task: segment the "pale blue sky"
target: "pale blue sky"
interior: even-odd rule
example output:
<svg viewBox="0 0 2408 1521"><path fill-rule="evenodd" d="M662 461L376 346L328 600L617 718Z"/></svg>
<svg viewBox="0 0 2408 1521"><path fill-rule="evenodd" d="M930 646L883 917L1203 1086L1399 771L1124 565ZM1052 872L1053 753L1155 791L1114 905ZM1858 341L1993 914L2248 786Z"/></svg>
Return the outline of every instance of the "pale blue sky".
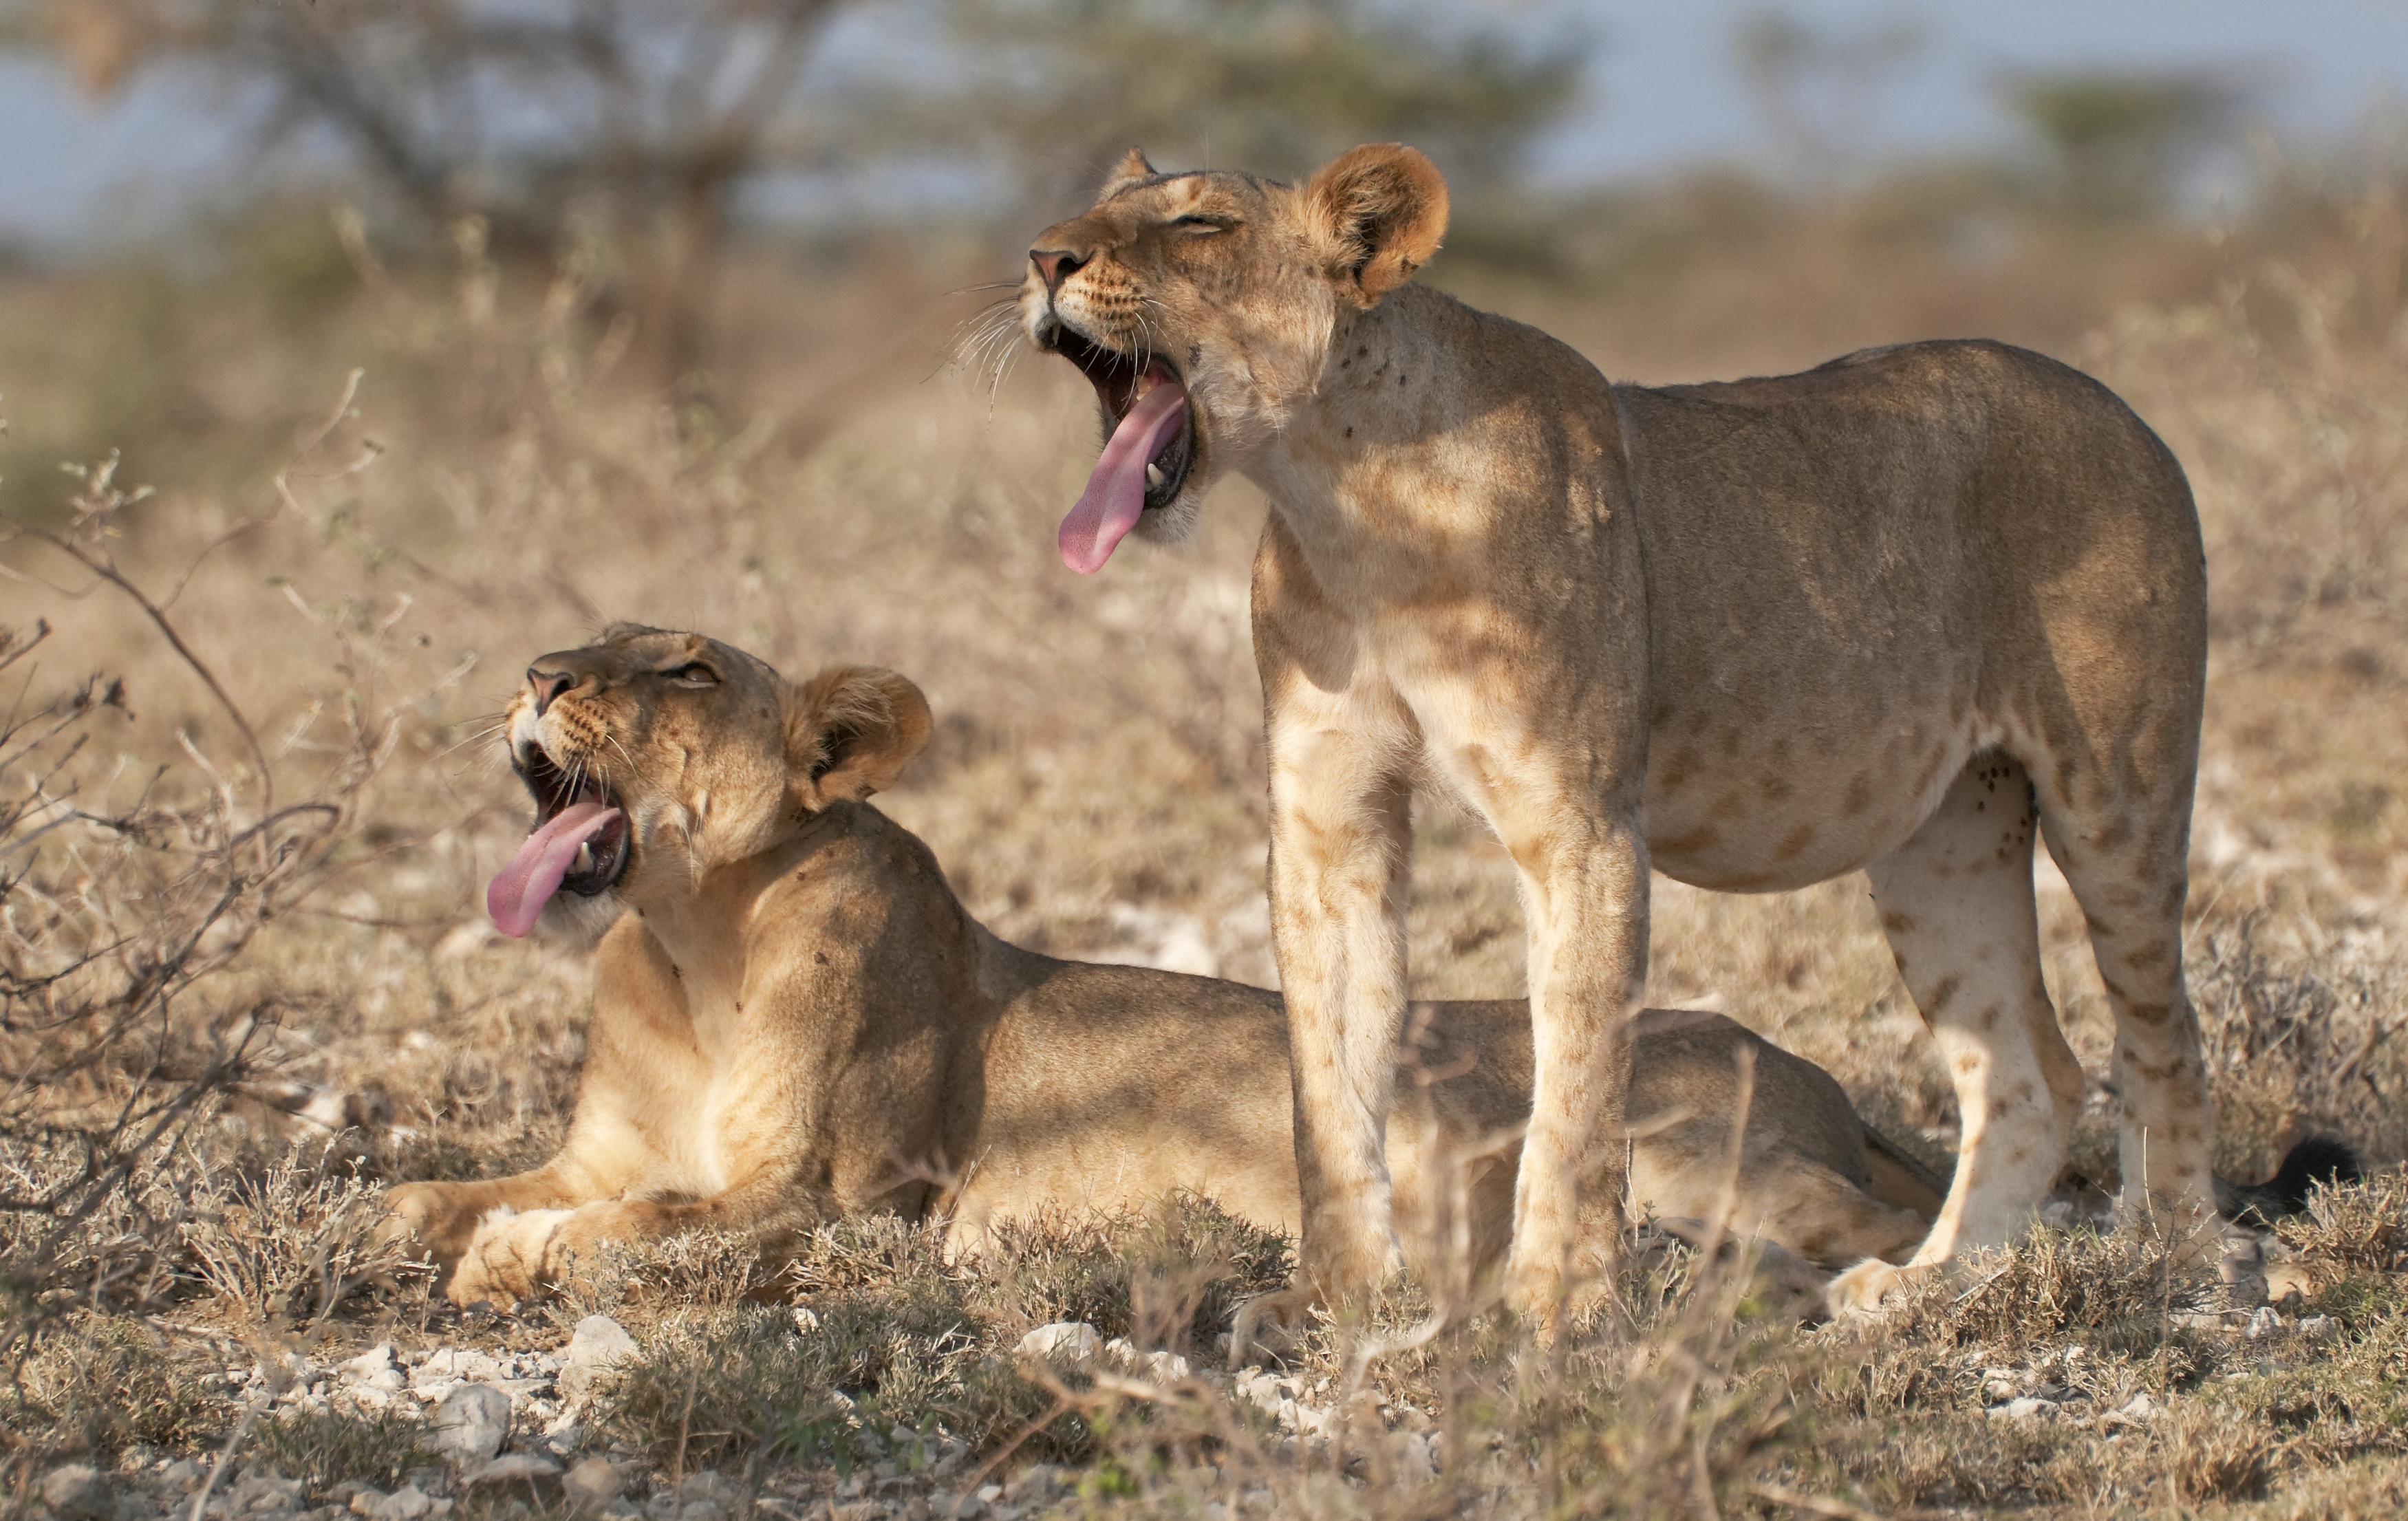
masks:
<svg viewBox="0 0 2408 1521"><path fill-rule="evenodd" d="M1885 0L1792 0L1785 9L1818 29L1843 32L1903 15L1918 18L1929 41L1919 58L1865 103L1863 148L1871 152L1929 151L2003 139L2008 130L1987 86L2000 72L2016 68L2224 66L2254 81L2268 116L2292 139L2318 145L2338 140L2380 105L2408 98L2408 0L1928 0L1919 6ZM38 245L106 238L115 228L155 229L180 204L237 184L248 158L242 103L188 81L152 78L105 108L80 100L57 68L20 62L0 65L0 238ZM1732 29L1753 0L1700 0L1647 6L1579 0L1474 0L1502 22L1557 35L1567 22L1601 36L1589 104L1541 147L1538 165L1548 181L1573 184L1644 175L1706 157L1777 163L1781 145L1770 139L1730 64ZM876 25L874 10L853 25Z"/></svg>

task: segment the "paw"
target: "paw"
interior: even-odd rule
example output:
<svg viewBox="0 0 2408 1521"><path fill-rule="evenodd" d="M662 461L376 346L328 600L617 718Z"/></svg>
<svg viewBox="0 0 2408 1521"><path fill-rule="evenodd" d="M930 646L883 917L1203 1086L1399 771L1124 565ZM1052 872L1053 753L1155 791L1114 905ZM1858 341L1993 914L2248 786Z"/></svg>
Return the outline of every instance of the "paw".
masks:
<svg viewBox="0 0 2408 1521"><path fill-rule="evenodd" d="M380 1246L395 1242L402 1243L412 1260L448 1263L455 1260L466 1248L474 1229L474 1219L466 1216L452 1186L423 1182L399 1184L387 1191L383 1202L387 1212L377 1227L375 1241Z"/></svg>
<svg viewBox="0 0 2408 1521"><path fill-rule="evenodd" d="M1228 1367L1234 1370L1282 1357L1294 1350L1298 1335L1309 1321L1315 1299L1309 1289L1294 1286L1246 1299L1238 1307L1230 1338Z"/></svg>
<svg viewBox="0 0 2408 1521"><path fill-rule="evenodd" d="M453 1303L464 1307L483 1301L501 1309L548 1295L562 1278L562 1229L572 1212L562 1210L514 1212L501 1207L483 1218L453 1271L445 1294Z"/></svg>
<svg viewBox="0 0 2408 1521"><path fill-rule="evenodd" d="M1834 1319L1879 1319L1898 1308L1912 1292L1942 1269L1939 1265L1899 1267L1876 1258L1869 1258L1833 1277L1826 1291L1826 1302Z"/></svg>

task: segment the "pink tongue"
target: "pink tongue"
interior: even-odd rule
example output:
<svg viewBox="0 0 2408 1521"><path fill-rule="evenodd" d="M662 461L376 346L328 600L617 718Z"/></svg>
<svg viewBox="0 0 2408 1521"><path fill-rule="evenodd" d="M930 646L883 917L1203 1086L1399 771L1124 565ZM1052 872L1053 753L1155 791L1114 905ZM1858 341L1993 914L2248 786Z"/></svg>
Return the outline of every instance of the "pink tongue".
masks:
<svg viewBox="0 0 2408 1521"><path fill-rule="evenodd" d="M1066 566L1083 575L1099 569L1142 514L1147 465L1184 419L1184 391L1177 382L1164 381L1143 395L1122 420L1103 450L1083 494L1061 524L1056 539Z"/></svg>
<svg viewBox="0 0 2408 1521"><path fill-rule="evenodd" d="M595 801L580 801L566 809L528 837L509 862L490 882L487 895L488 912L502 933L521 938L532 929L543 908L556 891L582 844L621 816L619 811Z"/></svg>

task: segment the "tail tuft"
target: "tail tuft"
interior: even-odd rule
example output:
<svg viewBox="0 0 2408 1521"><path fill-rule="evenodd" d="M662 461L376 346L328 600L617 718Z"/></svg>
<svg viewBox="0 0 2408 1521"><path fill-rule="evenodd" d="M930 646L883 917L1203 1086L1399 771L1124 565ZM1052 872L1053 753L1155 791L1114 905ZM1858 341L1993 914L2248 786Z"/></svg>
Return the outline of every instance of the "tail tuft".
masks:
<svg viewBox="0 0 2408 1521"><path fill-rule="evenodd" d="M2366 1174L2363 1160L2348 1143L2329 1136L2308 1136L2294 1145L2265 1187L2272 1196L2278 1214L2295 1214L2304 1210L2313 1188L2318 1184L2331 1186L2360 1182Z"/></svg>
<svg viewBox="0 0 2408 1521"><path fill-rule="evenodd" d="M2237 1185L2216 1179L2219 1210L2237 1224L2264 1227L2274 1219L2303 1212L2315 1186L2357 1183L2366 1175L2363 1160L2348 1143L2329 1136L2310 1136L2294 1144L2272 1178L2258 1185Z"/></svg>

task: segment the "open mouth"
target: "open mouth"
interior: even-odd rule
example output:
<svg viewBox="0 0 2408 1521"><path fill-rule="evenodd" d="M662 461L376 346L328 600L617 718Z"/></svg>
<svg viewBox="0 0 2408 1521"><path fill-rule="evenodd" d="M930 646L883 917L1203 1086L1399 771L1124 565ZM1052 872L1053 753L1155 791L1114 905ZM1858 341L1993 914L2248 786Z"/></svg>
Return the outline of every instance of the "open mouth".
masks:
<svg viewBox="0 0 2408 1521"><path fill-rule="evenodd" d="M587 897L596 896L615 883L628 866L630 841L624 813L607 787L590 775L575 775L557 765L540 746L530 746L519 769L537 803L536 836L567 820L573 828L592 821L595 827L581 836L558 889Z"/></svg>
<svg viewBox="0 0 2408 1521"><path fill-rule="evenodd" d="M561 892L592 898L617 884L630 865L631 840L625 812L605 784L580 767L564 768L538 745L514 751L512 762L537 804L535 826L511 859L488 885L487 906L496 926L511 936L523 936L532 929L546 904Z"/></svg>
<svg viewBox="0 0 2408 1521"><path fill-rule="evenodd" d="M1095 385L1109 435L1082 496L1061 524L1056 539L1066 565L1083 575L1100 568L1146 511L1167 508L1180 495L1197 458L1196 416L1184 387L1168 362L1159 357L1131 358L1095 342L1054 319L1039 339L1040 346L1068 357Z"/></svg>

